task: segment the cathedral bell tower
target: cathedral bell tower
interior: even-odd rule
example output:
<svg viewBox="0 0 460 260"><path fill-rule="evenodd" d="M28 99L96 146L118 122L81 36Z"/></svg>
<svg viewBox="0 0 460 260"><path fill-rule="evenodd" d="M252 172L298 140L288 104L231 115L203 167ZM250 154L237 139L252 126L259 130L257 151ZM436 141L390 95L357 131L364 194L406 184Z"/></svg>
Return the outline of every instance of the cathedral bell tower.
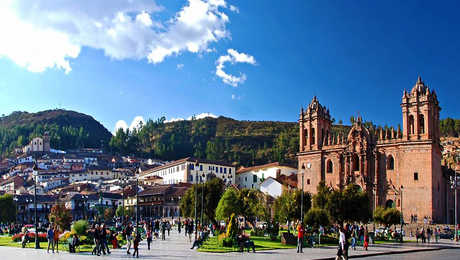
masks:
<svg viewBox="0 0 460 260"><path fill-rule="evenodd" d="M440 109L436 94L434 90L432 92L419 76L417 81L410 92L404 91L401 104L403 119L403 140L432 140L435 142L439 142L440 135L439 124L439 113Z"/></svg>
<svg viewBox="0 0 460 260"><path fill-rule="evenodd" d="M302 107L299 120L300 132L300 147L299 151L302 152L315 150L319 150L323 147L323 142L330 134L332 124L330 114L328 109L321 105L315 96L305 111Z"/></svg>

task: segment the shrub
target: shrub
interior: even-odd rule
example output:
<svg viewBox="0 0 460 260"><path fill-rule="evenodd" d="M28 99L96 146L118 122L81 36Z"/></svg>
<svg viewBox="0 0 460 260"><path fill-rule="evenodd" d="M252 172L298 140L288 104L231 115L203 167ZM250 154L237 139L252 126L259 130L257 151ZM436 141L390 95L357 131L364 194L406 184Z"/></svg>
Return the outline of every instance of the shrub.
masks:
<svg viewBox="0 0 460 260"><path fill-rule="evenodd" d="M265 234L265 229L261 228L255 228L255 230L251 230L250 235L253 236L264 236Z"/></svg>
<svg viewBox="0 0 460 260"><path fill-rule="evenodd" d="M73 231L79 236L85 235L88 228L88 222L85 220L78 220L80 221L76 221L72 226L72 231Z"/></svg>
<svg viewBox="0 0 460 260"><path fill-rule="evenodd" d="M222 242L222 246L225 247L232 247L233 245L233 239L231 237L227 237L223 239Z"/></svg>

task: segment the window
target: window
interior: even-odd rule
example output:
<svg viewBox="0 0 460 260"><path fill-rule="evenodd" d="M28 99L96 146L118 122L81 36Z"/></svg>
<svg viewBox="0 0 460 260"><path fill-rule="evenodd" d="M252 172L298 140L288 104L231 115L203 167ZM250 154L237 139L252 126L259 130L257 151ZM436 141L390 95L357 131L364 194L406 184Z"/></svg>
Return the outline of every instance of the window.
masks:
<svg viewBox="0 0 460 260"><path fill-rule="evenodd" d="M312 128L311 131L311 144L314 145L315 143L315 128Z"/></svg>
<svg viewBox="0 0 460 260"><path fill-rule="evenodd" d="M423 134L425 133L425 123L424 116L425 115L421 114L419 116L419 123L420 133Z"/></svg>
<svg viewBox="0 0 460 260"><path fill-rule="evenodd" d="M204 166L200 165L200 171L203 171L203 167Z"/></svg>
<svg viewBox="0 0 460 260"><path fill-rule="evenodd" d="M307 179L307 185L310 185L310 179Z"/></svg>
<svg viewBox="0 0 460 260"><path fill-rule="evenodd" d="M357 154L354 154L353 157L353 171L359 171L360 168L359 163L359 158Z"/></svg>
<svg viewBox="0 0 460 260"><path fill-rule="evenodd" d="M253 175L253 183L257 183L257 175Z"/></svg>
<svg viewBox="0 0 460 260"><path fill-rule="evenodd" d="M419 180L418 172L414 172L414 180L417 181Z"/></svg>
<svg viewBox="0 0 460 260"><path fill-rule="evenodd" d="M392 155L389 155L387 159L387 169L390 170L394 170L394 159Z"/></svg>
<svg viewBox="0 0 460 260"><path fill-rule="evenodd" d="M224 170L224 174L226 174L226 172L227 168L222 169Z"/></svg>
<svg viewBox="0 0 460 260"><path fill-rule="evenodd" d="M409 134L414 134L414 119L413 115L410 115L409 118L409 125L408 123L409 129Z"/></svg>
<svg viewBox="0 0 460 260"><path fill-rule="evenodd" d="M245 177L245 182L247 182L247 177Z"/></svg>
<svg viewBox="0 0 460 260"><path fill-rule="evenodd" d="M333 171L333 164L331 160L328 160L327 163L327 173L332 173Z"/></svg>
<svg viewBox="0 0 460 260"><path fill-rule="evenodd" d="M222 173L222 167L220 167L220 173Z"/></svg>
<svg viewBox="0 0 460 260"><path fill-rule="evenodd" d="M193 164L189 164L189 166L190 170L194 170L194 165Z"/></svg>
<svg viewBox="0 0 460 260"><path fill-rule="evenodd" d="M190 181L193 182L193 175L190 175Z"/></svg>
<svg viewBox="0 0 460 260"><path fill-rule="evenodd" d="M231 174L232 173L232 169L230 167L229 169L229 173Z"/></svg>

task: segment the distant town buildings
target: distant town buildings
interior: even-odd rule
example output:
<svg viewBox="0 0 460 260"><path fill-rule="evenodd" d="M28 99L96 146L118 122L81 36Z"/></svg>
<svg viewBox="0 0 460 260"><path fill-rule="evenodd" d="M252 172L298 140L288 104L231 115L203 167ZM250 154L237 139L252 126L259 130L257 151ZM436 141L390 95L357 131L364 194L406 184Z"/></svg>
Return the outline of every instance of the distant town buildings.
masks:
<svg viewBox="0 0 460 260"><path fill-rule="evenodd" d="M228 163L218 162L190 157L171 162L161 166L142 172L140 179L143 180L147 179L152 176L157 176L163 178L163 184L193 183L202 183L214 177L222 179L226 185L230 185L235 183L235 167Z"/></svg>
<svg viewBox="0 0 460 260"><path fill-rule="evenodd" d="M242 167L237 171L236 178L236 183L235 183L238 188L249 188L260 189L260 185L268 178L272 178L276 179L283 175L288 176L297 174L297 169L291 166L281 164L278 162L262 165L245 168L246 167Z"/></svg>

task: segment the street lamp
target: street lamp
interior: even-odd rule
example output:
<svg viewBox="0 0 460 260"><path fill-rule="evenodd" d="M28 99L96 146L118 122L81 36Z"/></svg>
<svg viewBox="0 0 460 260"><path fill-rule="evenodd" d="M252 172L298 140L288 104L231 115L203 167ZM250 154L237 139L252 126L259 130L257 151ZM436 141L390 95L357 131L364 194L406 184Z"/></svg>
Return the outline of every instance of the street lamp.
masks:
<svg viewBox="0 0 460 260"><path fill-rule="evenodd" d="M138 195L139 187L139 172L136 177L136 235L138 231L139 219L139 199ZM139 171L140 173L140 169L139 167Z"/></svg>
<svg viewBox="0 0 460 260"><path fill-rule="evenodd" d="M201 230L203 230L203 219L204 203L204 185L205 175L203 172L202 176L204 180L201 180L202 186L201 207L201 221L200 219Z"/></svg>
<svg viewBox="0 0 460 260"><path fill-rule="evenodd" d="M404 188L402 184L400 187L400 195L401 211L401 228L400 232L401 238L401 244L403 241L403 226L404 222L403 207L403 188Z"/></svg>
<svg viewBox="0 0 460 260"><path fill-rule="evenodd" d="M88 196L86 195L82 195L83 207L83 217L86 221L87 218L86 213L86 202L88 198Z"/></svg>
<svg viewBox="0 0 460 260"><path fill-rule="evenodd" d="M197 240L197 209L198 191L198 187L195 185L195 240ZM199 184L198 183L198 171L199 170L195 169L195 184ZM195 167L196 169L199 165L198 159L195 163L194 169Z"/></svg>
<svg viewBox="0 0 460 260"><path fill-rule="evenodd" d="M16 212L15 216L16 215L15 219L15 223L17 222L18 218L18 198L16 195L13 199L14 202L16 207Z"/></svg>
<svg viewBox="0 0 460 260"><path fill-rule="evenodd" d="M122 226L124 223L125 207L124 201L125 199L124 195L125 185L128 179L127 177L120 177L119 180L120 183L122 188L122 209L121 222Z"/></svg>
<svg viewBox="0 0 460 260"><path fill-rule="evenodd" d="M35 249L40 249L40 246L38 236L38 221L37 202L37 180L38 174L37 170L38 170L36 165L35 164L33 169L34 183L34 200L35 218Z"/></svg>

